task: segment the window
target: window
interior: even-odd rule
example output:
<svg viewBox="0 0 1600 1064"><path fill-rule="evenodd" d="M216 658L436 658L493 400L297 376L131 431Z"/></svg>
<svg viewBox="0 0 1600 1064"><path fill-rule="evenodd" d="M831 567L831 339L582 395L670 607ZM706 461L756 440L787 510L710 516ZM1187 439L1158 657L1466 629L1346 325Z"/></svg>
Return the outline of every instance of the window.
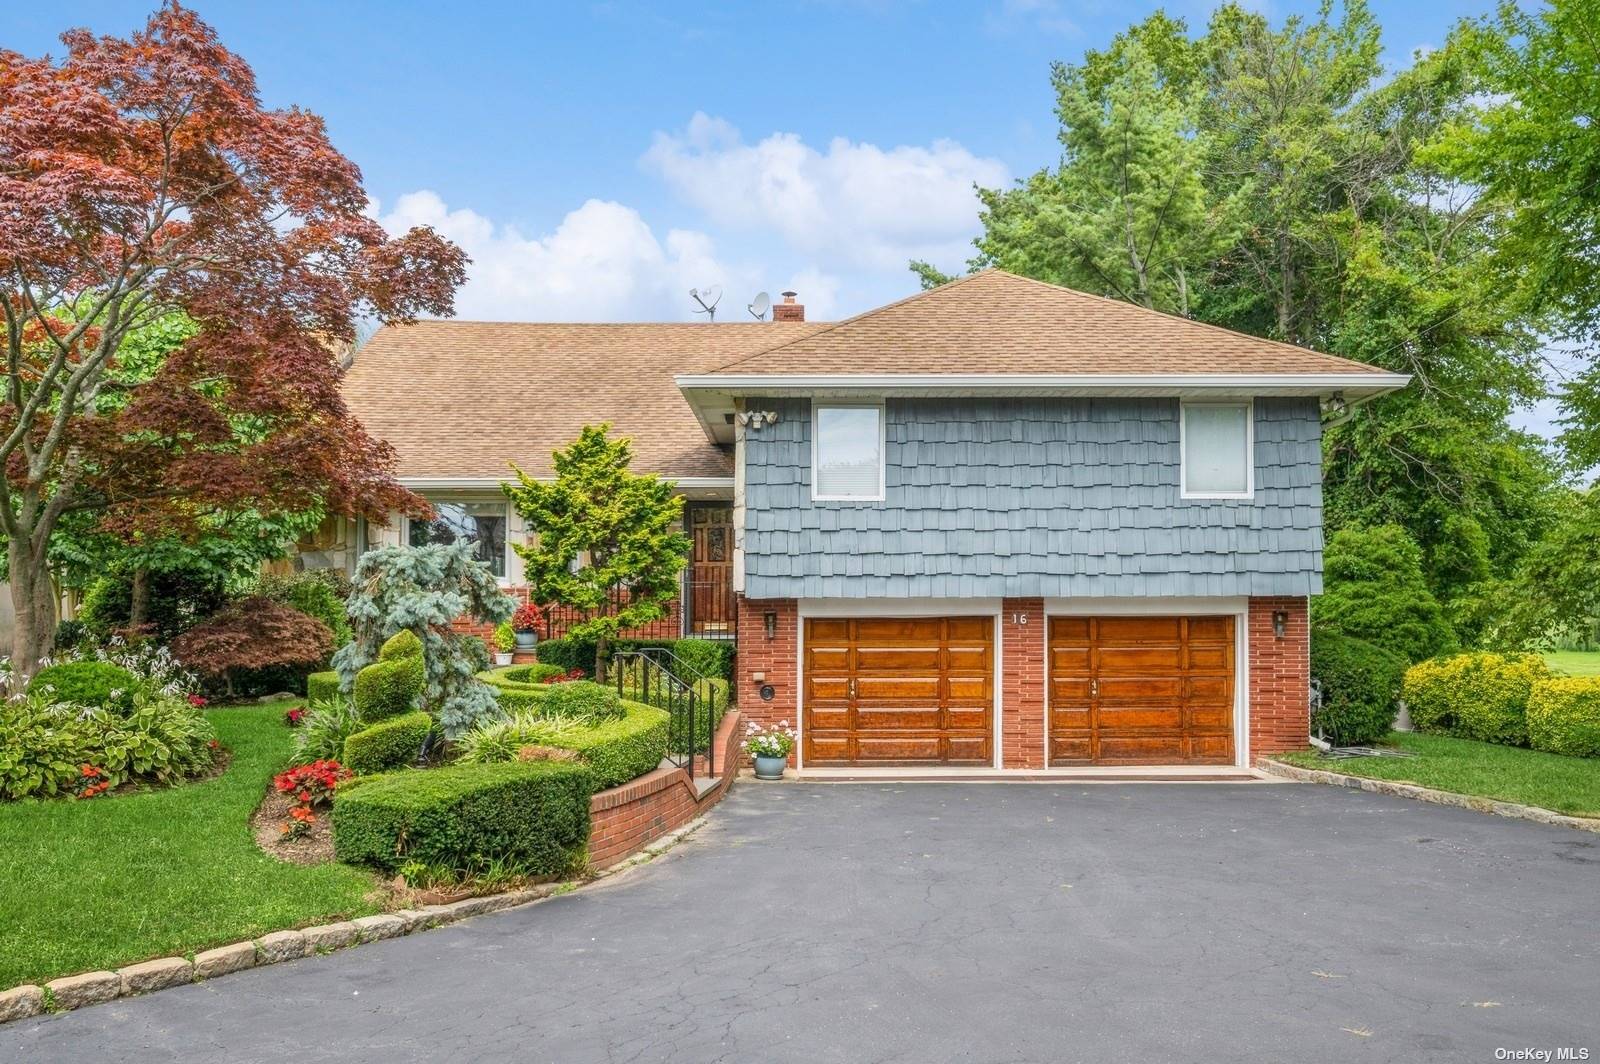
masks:
<svg viewBox="0 0 1600 1064"><path fill-rule="evenodd" d="M819 406L814 408L813 427L813 498L823 500L881 500L884 496L884 445L883 408L879 406Z"/></svg>
<svg viewBox="0 0 1600 1064"><path fill-rule="evenodd" d="M1181 492L1184 497L1248 498L1253 492L1252 446L1253 442L1252 409L1250 403L1184 403L1181 408Z"/></svg>
<svg viewBox="0 0 1600 1064"><path fill-rule="evenodd" d="M497 579L506 576L506 551L507 505L503 503L463 503L431 501L436 516L430 521L412 519L409 523L409 539L411 547L438 544L470 543L474 545L474 558L487 563Z"/></svg>

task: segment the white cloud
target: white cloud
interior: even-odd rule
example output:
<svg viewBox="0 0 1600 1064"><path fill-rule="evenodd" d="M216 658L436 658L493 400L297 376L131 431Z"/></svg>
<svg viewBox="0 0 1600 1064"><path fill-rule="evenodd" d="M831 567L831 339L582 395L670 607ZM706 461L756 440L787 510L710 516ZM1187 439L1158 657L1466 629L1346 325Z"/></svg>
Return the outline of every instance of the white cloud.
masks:
<svg viewBox="0 0 1600 1064"><path fill-rule="evenodd" d="M954 141L938 140L927 147L902 145L887 149L842 138L832 139L824 152L805 144L796 133L775 133L755 144L744 143L737 129L724 120L696 112L682 133L659 133L641 162L714 223L742 229L775 231L793 248L814 257L827 269L903 270L910 257L948 263L963 261L970 253L969 239L977 232L977 201L972 185L997 186L1009 182L1009 172L1001 161L976 156Z"/></svg>
<svg viewBox="0 0 1600 1064"><path fill-rule="evenodd" d="M391 210L378 216L387 231L399 233L415 225L429 225L461 246L471 258L468 283L457 293L457 316L466 319L586 321L681 320L687 317L689 287L725 277L730 271L718 261L712 239L702 232L673 229L660 240L636 210L615 202L592 199L566 215L552 233L534 238L466 208L451 209L435 191L423 190L402 195Z"/></svg>

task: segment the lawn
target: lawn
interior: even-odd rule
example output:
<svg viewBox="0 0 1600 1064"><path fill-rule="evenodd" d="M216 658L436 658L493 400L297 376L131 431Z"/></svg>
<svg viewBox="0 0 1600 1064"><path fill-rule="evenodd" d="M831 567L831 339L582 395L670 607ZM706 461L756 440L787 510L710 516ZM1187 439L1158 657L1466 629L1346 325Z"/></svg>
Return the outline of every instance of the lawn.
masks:
<svg viewBox="0 0 1600 1064"><path fill-rule="evenodd" d="M1353 758L1330 762L1311 753L1282 754L1282 760L1301 766L1366 777L1411 783L1435 789L1542 807L1571 815L1600 817L1600 759L1571 757L1450 737L1396 732L1390 737L1400 748L1418 755L1413 758Z"/></svg>
<svg viewBox="0 0 1600 1064"><path fill-rule="evenodd" d="M1577 676L1600 676L1600 651L1587 651L1567 650L1546 652L1543 657L1553 670Z"/></svg>
<svg viewBox="0 0 1600 1064"><path fill-rule="evenodd" d="M0 802L0 991L20 983L195 951L277 930L378 911L365 897L375 887L371 875L342 865L298 867L267 857L254 843L247 822L271 778L289 760L292 733L282 722L283 703L209 711L221 742L235 755L227 771L219 778L169 788L84 801Z"/></svg>

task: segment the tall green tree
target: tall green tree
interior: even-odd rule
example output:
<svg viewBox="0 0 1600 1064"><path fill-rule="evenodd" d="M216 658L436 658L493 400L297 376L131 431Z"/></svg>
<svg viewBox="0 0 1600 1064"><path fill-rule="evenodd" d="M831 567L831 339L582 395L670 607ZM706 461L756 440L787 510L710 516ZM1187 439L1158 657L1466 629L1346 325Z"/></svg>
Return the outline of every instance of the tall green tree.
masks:
<svg viewBox="0 0 1600 1064"><path fill-rule="evenodd" d="M620 631L661 619L679 591L679 576L688 561L692 543L681 529L683 501L670 482L656 475L631 473L631 446L626 438L610 439L608 425L586 426L572 445L553 454L554 481L537 481L513 466L518 482L503 484L504 491L535 536L531 543L513 545L524 562L528 584L535 601L564 605L586 613L586 619L568 628L571 635L596 640L595 677L601 677L611 641Z"/></svg>

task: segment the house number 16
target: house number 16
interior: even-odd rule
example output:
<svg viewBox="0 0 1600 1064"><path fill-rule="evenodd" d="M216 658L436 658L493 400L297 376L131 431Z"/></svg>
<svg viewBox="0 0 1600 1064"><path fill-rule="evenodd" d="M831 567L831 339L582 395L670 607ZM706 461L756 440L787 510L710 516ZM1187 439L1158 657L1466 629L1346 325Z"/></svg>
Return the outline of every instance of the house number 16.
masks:
<svg viewBox="0 0 1600 1064"><path fill-rule="evenodd" d="M1012 623L1016 625L1025 625L1029 623L1029 614L1025 612L1018 612L1012 614Z"/></svg>

